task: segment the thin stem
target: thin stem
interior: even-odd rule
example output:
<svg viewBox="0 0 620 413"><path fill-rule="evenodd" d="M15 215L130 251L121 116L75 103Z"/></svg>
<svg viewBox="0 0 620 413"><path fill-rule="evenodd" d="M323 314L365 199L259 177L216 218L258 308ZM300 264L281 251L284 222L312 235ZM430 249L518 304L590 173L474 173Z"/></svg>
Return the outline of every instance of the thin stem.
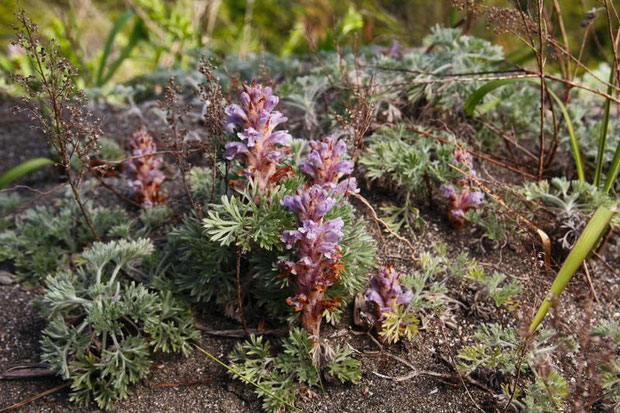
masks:
<svg viewBox="0 0 620 413"><path fill-rule="evenodd" d="M240 272L241 254L241 250L237 247L236 268L237 295L238 304L239 308L239 315L241 319L244 331L247 337L250 335L247 327L247 323L244 314L243 309L242 294L242 290L240 280Z"/></svg>
<svg viewBox="0 0 620 413"><path fill-rule="evenodd" d="M538 164L538 180L542 179L545 155L545 133L544 129L545 121L545 90L546 92L544 69L545 64L544 51L543 19L544 1L542 0L538 0L538 24L539 50L537 54L540 80L540 138L539 142L540 146L540 150Z"/></svg>

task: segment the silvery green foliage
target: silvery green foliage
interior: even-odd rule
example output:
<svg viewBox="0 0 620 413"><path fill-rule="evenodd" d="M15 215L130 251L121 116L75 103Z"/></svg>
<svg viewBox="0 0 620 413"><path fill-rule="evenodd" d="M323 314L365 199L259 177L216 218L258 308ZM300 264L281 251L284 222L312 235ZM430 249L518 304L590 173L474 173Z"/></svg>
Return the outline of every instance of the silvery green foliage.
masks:
<svg viewBox="0 0 620 413"><path fill-rule="evenodd" d="M359 159L358 163L366 168L366 176L372 181L385 181L401 189L404 198L422 195L429 190L427 183L437 186L451 179L457 175L449 166L452 162L452 154L457 144L443 144L431 138L427 138L409 130L407 124L400 124L395 126L381 129L374 134L368 139L367 150ZM424 128L412 126L413 128L422 130ZM449 141L454 137L447 137Z"/></svg>
<svg viewBox="0 0 620 413"><path fill-rule="evenodd" d="M82 219L77 205L73 199L67 196L56 201L54 206L38 206L24 211L5 224L8 228L0 232L0 261L12 261L16 269L16 275L28 283L37 283L42 281L48 274L68 265L71 254L76 253L94 241L94 237ZM98 234L103 237L112 233L115 227L128 221L127 213L120 208L94 207L89 203L85 207L95 229Z"/></svg>
<svg viewBox="0 0 620 413"><path fill-rule="evenodd" d="M397 230L404 226L414 235L414 225L419 225L418 210L412 206L412 200L425 195L430 196L430 192L460 175L450 167L453 157L453 152L457 146L453 136L439 133L449 142L455 142L443 144L434 139L425 137L409 129L424 129L420 127L412 126L403 123L380 129L368 139L366 150L360 157L358 163L365 168L365 175L369 180L398 193L403 206L382 209L389 214L386 220L393 230Z"/></svg>
<svg viewBox="0 0 620 413"><path fill-rule="evenodd" d="M566 249L571 249L589 217L600 206L612 207L617 203L592 185L581 181L570 181L563 177L561 178L553 178L549 181L542 181L525 185L523 192L528 200L538 201L554 212L558 220L560 227L562 245Z"/></svg>
<svg viewBox="0 0 620 413"><path fill-rule="evenodd" d="M602 373L601 384L605 405L611 408L620 406L620 356L616 353L608 363L599 366L600 372ZM620 326L616 321L610 320L602 320L591 328L590 335L595 338L606 340L612 344L616 349L620 347Z"/></svg>
<svg viewBox="0 0 620 413"><path fill-rule="evenodd" d="M167 291L153 292L143 285L124 279L134 274L141 261L153 253L153 244L146 239L112 241L108 243L95 243L82 253L83 262L73 270L64 270L49 276L46 281L46 287L38 302L41 314L48 323L41 340L42 361L47 362L62 378L71 381L71 400L83 405L95 402L100 408L107 409L116 401L129 395L130 387L148 374L151 363L151 355L154 351L189 353L192 341L197 340L199 336L193 325L190 310Z"/></svg>
<svg viewBox="0 0 620 413"><path fill-rule="evenodd" d="M2 237L2 233L13 226L13 221L10 216L19 208L23 201L19 195L15 193L0 192L0 240ZM0 247L0 251L1 251L2 251L2 247Z"/></svg>
<svg viewBox="0 0 620 413"><path fill-rule="evenodd" d="M413 65L405 68L419 72L412 77L414 81L437 79L436 76L486 71L497 69L498 65L504 58L502 48L485 40L471 36L463 35L460 29L452 29L435 26L430 34L423 39L423 43L429 52L425 53L418 49L403 56L403 62L409 62ZM484 84L484 79L470 82L454 82L419 84L412 83L409 87L408 94L410 100L415 101L423 97L429 102L433 102L444 108L460 109L464 101L477 89Z"/></svg>
<svg viewBox="0 0 620 413"><path fill-rule="evenodd" d="M262 337L251 336L246 342L238 344L229 356L230 365L236 378L248 383L253 383L256 394L264 400L262 406L265 411L271 412L282 411L288 405L294 405L297 396L304 385L312 387L321 384L321 376L310 355L313 345L310 341L305 330L296 328L290 331L289 336L282 342L282 351L274 356L271 344ZM336 346L332 351L331 357L326 366L326 373L342 382L358 382L361 377L360 363L352 357L352 351L347 347Z"/></svg>
<svg viewBox="0 0 620 413"><path fill-rule="evenodd" d="M589 396L601 397L604 406L608 407L617 405L620 392L620 364L615 351L620 340L620 330L617 323L606 321L593 326L590 331L591 337L610 340L611 358L591 353L603 349L598 347L590 348L590 353L585 354L578 344L580 339L573 333L563 337L549 329L541 329L527 347L523 355L518 351L522 340L514 328L502 326L498 324L481 324L474 335L474 344L466 346L459 351L457 367L465 374L481 374L501 386L507 398L513 393L513 381L518 369L525 383L515 395L513 402L520 410L531 412L552 412L569 410L573 403L572 396L582 401ZM592 395L575 392L585 390L576 387L574 381L569 381L564 378L566 365L558 361L558 348L564 349L565 356L572 360L582 358L577 363L592 363L597 370L594 376L586 378L593 383L586 385L587 392L597 392ZM594 343L591 339L590 346Z"/></svg>
<svg viewBox="0 0 620 413"><path fill-rule="evenodd" d="M513 375L520 368L522 372L528 370L537 357L543 357L558 346L558 341L552 342L552 331L542 329L532 347L528 351L523 361L519 367L519 356L516 351L522 341L518 335L516 329L493 323L493 324L480 324L473 337L475 343L464 347L459 352L457 366L460 371L470 373L482 368L495 370L503 374Z"/></svg>
<svg viewBox="0 0 620 413"><path fill-rule="evenodd" d="M297 77L294 81L278 87L278 91L285 95L284 103L285 107L289 107L294 111L298 111L303 113L303 125L297 125L291 122L293 127L303 126L303 130L310 136L317 131L320 125L319 115L322 108L319 106L321 96L330 88L329 81L325 76L311 75Z"/></svg>
<svg viewBox="0 0 620 413"><path fill-rule="evenodd" d="M586 386L588 392L596 391L595 396L600 397L603 408L613 409L620 402L620 362L615 351L620 341L620 329L615 321L601 321L590 329L591 345L600 346L602 340L607 341L612 354L610 358L590 354L586 355L577 355L584 350L577 347L578 338L574 335L559 338L552 330L542 329L527 350L522 358L518 351L521 340L514 328L502 326L498 324L481 324L474 335L475 343L461 349L458 355L458 367L463 373L482 375L501 386L507 398L513 392L512 381L520 365L520 376L527 382L519 388L513 400L514 405L523 411L542 413L570 410L572 404L571 395L583 400L584 394L576 394L575 382L566 380L555 350L560 347L567 349L570 359L581 357L596 368L594 376L588 378L592 383ZM604 351L604 347L595 347L595 352L600 350Z"/></svg>

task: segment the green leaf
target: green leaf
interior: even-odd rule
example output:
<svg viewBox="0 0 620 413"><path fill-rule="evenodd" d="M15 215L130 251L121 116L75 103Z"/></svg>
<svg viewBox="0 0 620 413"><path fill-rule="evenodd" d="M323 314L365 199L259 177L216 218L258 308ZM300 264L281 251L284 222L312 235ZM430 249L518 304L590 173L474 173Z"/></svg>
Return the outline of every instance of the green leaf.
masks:
<svg viewBox="0 0 620 413"><path fill-rule="evenodd" d="M112 28L108 34L101 59L97 74L97 79L96 84L99 86L105 82L102 82L104 70L109 56L111 52L112 46L116 37L122 28L125 24L131 17L135 16L135 14L132 10L128 10L122 14L116 19Z"/></svg>
<svg viewBox="0 0 620 413"><path fill-rule="evenodd" d="M610 221L615 211L605 207L599 207L586 226L558 273L551 287L549 292L540 307L529 328L529 332L534 332L542 321L551 306L554 299L559 296L581 264L595 246L600 236L606 228Z"/></svg>
<svg viewBox="0 0 620 413"><path fill-rule="evenodd" d="M577 139L575 133L572 121L566 107L558 96L554 93L551 90L547 89L547 93L554 99L556 103L559 107L564 117L569 135L571 147L573 152L573 156L575 163L579 180L585 183L585 175L580 153Z"/></svg>
<svg viewBox="0 0 620 413"><path fill-rule="evenodd" d="M127 11L120 16L116 21L107 38L102 58L97 76L97 86L101 86L108 82L121 65L130 55L132 51L139 41L146 37L143 22L133 11ZM112 62L105 71L107 60L110 54L111 48L115 38L120 30L129 19L135 16L135 22L132 30L130 34L128 42L120 52L119 56Z"/></svg>
<svg viewBox="0 0 620 413"><path fill-rule="evenodd" d="M344 16L340 31L340 35L344 37L350 33L358 30L363 28L363 18L361 14L351 5L348 10L346 15Z"/></svg>
<svg viewBox="0 0 620 413"><path fill-rule="evenodd" d="M608 128L611 104L611 99L606 99L604 110L604 114L602 122L595 168L595 172L593 184L598 187L603 173L603 166L604 162ZM610 85L607 89L607 94L610 95L614 92L612 86L615 82L615 73L613 65L610 69L610 74L609 81Z"/></svg>
<svg viewBox="0 0 620 413"><path fill-rule="evenodd" d="M486 95L491 92L498 88L508 84L519 82L526 80L531 80L533 79L521 78L512 78L510 79L504 79L494 80L487 83L472 93L466 101L464 105L464 110L467 115L471 116L475 116L475 109Z"/></svg>
<svg viewBox="0 0 620 413"><path fill-rule="evenodd" d="M25 175L43 167L43 166L55 164L52 160L47 158L34 158L21 163L0 175L0 189L4 187L11 182Z"/></svg>
<svg viewBox="0 0 620 413"><path fill-rule="evenodd" d="M614 156L611 163L610 168L607 174L603 192L607 194L611 188L617 176L618 171L620 168L620 143L618 143Z"/></svg>

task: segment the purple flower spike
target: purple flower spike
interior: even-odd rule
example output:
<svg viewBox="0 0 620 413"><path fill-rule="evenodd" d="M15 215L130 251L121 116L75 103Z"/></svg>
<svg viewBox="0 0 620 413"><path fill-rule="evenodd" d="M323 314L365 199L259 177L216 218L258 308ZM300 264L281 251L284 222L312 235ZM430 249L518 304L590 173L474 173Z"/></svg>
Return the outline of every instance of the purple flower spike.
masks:
<svg viewBox="0 0 620 413"><path fill-rule="evenodd" d="M476 172L473 166L473 160L470 154L462 148L458 148L453 153L454 164L464 169L468 176L460 176L453 179L451 184L447 184L441 185L440 190L445 198L449 199L449 204L448 217L452 225L457 229L462 228L465 224L465 215L468 210L477 208L481 205L484 198L484 193L480 192L472 192L470 189L470 177L476 177Z"/></svg>
<svg viewBox="0 0 620 413"><path fill-rule="evenodd" d="M346 144L344 140L338 140L334 137L328 136L318 141L310 141L309 143L311 150L307 161L301 162L299 166L301 171L310 177L312 183L320 185L330 190L335 193L343 193L347 191L355 192L359 192L355 178L349 177L354 168L353 162L348 160L340 160L346 151ZM342 177L346 178L340 181Z"/></svg>
<svg viewBox="0 0 620 413"><path fill-rule="evenodd" d="M128 179L128 183L133 192L133 195L137 202L146 207L151 207L155 204L159 203L163 198L160 193L160 187L165 178L164 174L160 170L163 160L161 156L154 155L157 151L156 145L153 139L146 130L139 128L133 135L129 145L132 158L125 162L125 175Z"/></svg>
<svg viewBox="0 0 620 413"><path fill-rule="evenodd" d="M323 311L337 304L339 300L330 300L324 298L325 291L337 278L342 267L340 263L341 253L338 244L343 235L342 230L344 223L341 218L324 221L324 216L335 204L335 200L329 197L328 191L319 185L305 185L298 188L295 196L285 196L280 203L297 215L298 229L283 231L280 238L286 245L288 249L295 247L296 262L284 261L280 262L280 268L283 273L288 275L295 291L295 296L287 298L287 303L294 306L296 310L301 312L301 322L313 340L318 341Z"/></svg>
<svg viewBox="0 0 620 413"><path fill-rule="evenodd" d="M365 294L365 298L367 302L371 302L376 305L375 312L375 327L381 332L381 323L385 318L385 314L394 310L394 305L403 306L407 306L411 300L413 295L412 291L403 289L400 283L400 275L390 264L387 267L381 270L375 275L373 275L370 281L370 285Z"/></svg>
<svg viewBox="0 0 620 413"><path fill-rule="evenodd" d="M226 117L225 126L228 131L242 130L236 134L243 141L239 142L229 142L225 147L224 158L229 160L240 159L245 168L241 174L254 182L261 193L282 178L290 174L290 168L278 168L278 162L290 152L290 145L291 137L287 130L273 131L276 127L287 120L281 113L273 110L278 102L278 97L272 94L271 88L262 86L254 81L249 85L243 85L240 95L240 104L231 104L225 110Z"/></svg>

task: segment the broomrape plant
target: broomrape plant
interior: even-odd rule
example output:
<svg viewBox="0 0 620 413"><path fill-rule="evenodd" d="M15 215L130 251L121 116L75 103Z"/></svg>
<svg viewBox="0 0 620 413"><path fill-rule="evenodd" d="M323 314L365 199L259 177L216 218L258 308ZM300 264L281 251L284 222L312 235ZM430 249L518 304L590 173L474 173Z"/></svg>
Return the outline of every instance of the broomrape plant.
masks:
<svg viewBox="0 0 620 413"><path fill-rule="evenodd" d="M410 303L414 295L412 290L403 288L399 280L400 274L389 264L386 268L382 269L371 277L369 288L365 291L365 298L367 303L371 303L374 307L372 315L375 329L378 331L381 338L389 343L397 342L402 337L410 338L413 334L417 333L418 320L409 308Z"/></svg>
<svg viewBox="0 0 620 413"><path fill-rule="evenodd" d="M451 184L442 184L440 189L444 197L450 200L449 204L448 217L454 228L459 229L463 227L465 223L465 214L470 210L475 209L480 206L484 197L484 193L477 191L472 191L470 187L470 179L466 176L458 176L453 179ZM453 160L455 165L464 169L465 173L475 177L476 175L473 165L473 160L470 154L461 148L457 148L453 153Z"/></svg>
<svg viewBox="0 0 620 413"><path fill-rule="evenodd" d="M231 104L225 109L226 119L226 129L231 132L238 128L244 129L236 134L243 142L229 142L225 147L224 158L228 160L241 159L245 169L239 173L247 179L251 180L259 192L263 192L289 174L291 168L285 167L278 169L278 161L288 154L290 150L291 135L286 130L274 131L277 126L287 120L281 112L273 110L279 101L278 97L273 95L270 87L264 87L254 81L249 85L243 85L240 97L241 105Z"/></svg>
<svg viewBox="0 0 620 413"><path fill-rule="evenodd" d="M282 233L281 238L288 248L296 247L296 261L282 261L280 265L281 271L291 279L295 292L295 297L286 299L288 304L294 306L296 311L301 311L301 322L313 340L318 341L321 320L324 311L334 306L340 300L324 298L325 290L332 285L337 278L342 267L340 261L341 254L338 244L343 235L341 230L344 224L342 218L337 218L330 220L324 220L325 214L334 206L336 201L330 197L327 191L318 185L306 186L298 188L296 196L287 196L282 200L282 204L297 215L299 227L295 230L287 230Z"/></svg>
<svg viewBox="0 0 620 413"><path fill-rule="evenodd" d="M160 193L160 187L165 178L164 174L160 170L163 160L162 156L154 155L157 151L156 145L152 137L146 130L139 128L133 135L129 145L132 158L125 162L127 178L134 197L141 205L148 208L162 201L162 196Z"/></svg>

